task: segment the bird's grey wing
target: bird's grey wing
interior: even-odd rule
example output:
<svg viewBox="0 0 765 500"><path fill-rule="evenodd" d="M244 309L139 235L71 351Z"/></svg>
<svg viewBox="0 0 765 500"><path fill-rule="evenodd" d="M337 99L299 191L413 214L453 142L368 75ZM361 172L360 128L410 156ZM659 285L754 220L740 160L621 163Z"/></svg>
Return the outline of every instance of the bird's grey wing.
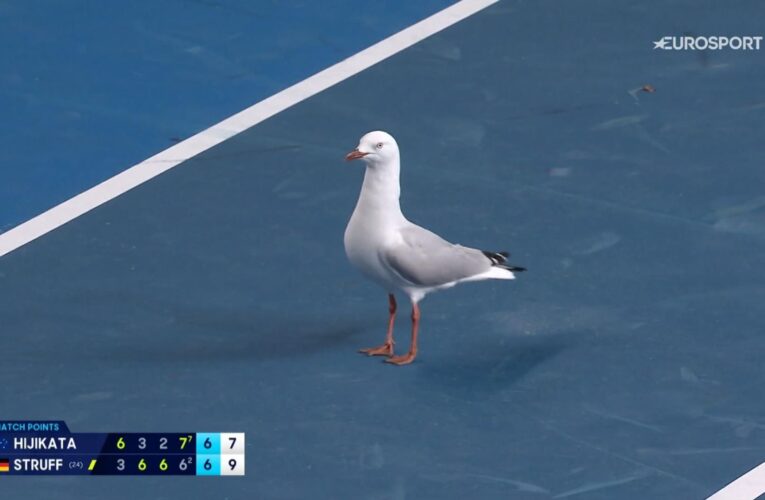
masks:
<svg viewBox="0 0 765 500"><path fill-rule="evenodd" d="M491 266L492 262L479 250L465 247L448 242L437 235L423 228L412 224L401 232L402 241L386 248L381 255L383 263L391 270L408 282L414 285L427 287L445 285L487 271Z"/></svg>

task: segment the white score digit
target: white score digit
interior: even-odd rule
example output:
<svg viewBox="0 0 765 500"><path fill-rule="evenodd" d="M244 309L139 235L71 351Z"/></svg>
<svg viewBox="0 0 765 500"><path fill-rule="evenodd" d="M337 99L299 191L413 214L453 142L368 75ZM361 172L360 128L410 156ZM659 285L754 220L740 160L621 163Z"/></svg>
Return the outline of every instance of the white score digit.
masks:
<svg viewBox="0 0 765 500"><path fill-rule="evenodd" d="M244 454L245 450L245 433L221 433L221 439L222 445L221 454L226 455L237 455ZM228 446L224 445L228 441Z"/></svg>
<svg viewBox="0 0 765 500"><path fill-rule="evenodd" d="M245 476L245 456L242 454L237 454L235 455L222 456L223 460L221 466L221 476Z"/></svg>

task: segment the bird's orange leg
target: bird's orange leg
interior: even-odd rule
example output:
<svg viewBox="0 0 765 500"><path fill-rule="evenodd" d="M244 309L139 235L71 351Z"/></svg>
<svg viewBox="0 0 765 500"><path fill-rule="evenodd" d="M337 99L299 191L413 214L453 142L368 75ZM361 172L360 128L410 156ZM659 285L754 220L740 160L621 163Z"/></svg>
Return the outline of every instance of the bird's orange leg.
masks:
<svg viewBox="0 0 765 500"><path fill-rule="evenodd" d="M394 346L393 333L395 316L397 308L395 297L393 294L389 294L389 313L388 328L385 343L379 347L364 349L358 351L369 356L376 356L380 355L385 356L393 356L394 352Z"/></svg>
<svg viewBox="0 0 765 500"><path fill-rule="evenodd" d="M410 350L407 354L400 356L393 356L385 360L385 362L397 365L404 365L413 362L417 353L417 342L420 313L419 307L417 303L413 303L412 314L412 330Z"/></svg>

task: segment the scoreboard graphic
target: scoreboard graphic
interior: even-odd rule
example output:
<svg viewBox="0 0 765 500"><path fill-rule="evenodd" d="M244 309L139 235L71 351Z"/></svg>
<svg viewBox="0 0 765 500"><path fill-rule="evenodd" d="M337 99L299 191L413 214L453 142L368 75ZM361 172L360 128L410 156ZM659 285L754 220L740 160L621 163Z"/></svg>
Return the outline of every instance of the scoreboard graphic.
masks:
<svg viewBox="0 0 765 500"><path fill-rule="evenodd" d="M7 475L154 475L245 476L245 433L72 433L64 421L0 421L0 477Z"/></svg>

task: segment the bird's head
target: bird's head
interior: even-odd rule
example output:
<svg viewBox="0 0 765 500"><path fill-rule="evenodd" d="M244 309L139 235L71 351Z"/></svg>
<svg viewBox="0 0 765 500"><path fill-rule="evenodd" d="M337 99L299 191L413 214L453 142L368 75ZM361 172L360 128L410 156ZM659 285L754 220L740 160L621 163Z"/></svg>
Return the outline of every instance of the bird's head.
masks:
<svg viewBox="0 0 765 500"><path fill-rule="evenodd" d="M363 160L367 165L371 166L379 164L385 164L399 158L399 151L398 146L394 138L388 133L381 131L374 131L366 134L360 139L358 147L347 154L345 158L348 161L359 159Z"/></svg>

